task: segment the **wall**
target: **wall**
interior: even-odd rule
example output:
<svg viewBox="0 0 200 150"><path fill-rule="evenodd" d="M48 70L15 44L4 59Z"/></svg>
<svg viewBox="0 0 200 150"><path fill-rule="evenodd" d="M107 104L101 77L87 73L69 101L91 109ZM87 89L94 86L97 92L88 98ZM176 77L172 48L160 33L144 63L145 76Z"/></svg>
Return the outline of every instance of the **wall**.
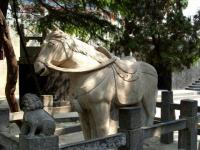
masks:
<svg viewBox="0 0 200 150"><path fill-rule="evenodd" d="M179 72L175 72L173 73L172 84L173 89L183 89L189 85L196 80L198 80L200 77L200 61L197 62L197 63L193 65L190 69L184 69L183 71Z"/></svg>

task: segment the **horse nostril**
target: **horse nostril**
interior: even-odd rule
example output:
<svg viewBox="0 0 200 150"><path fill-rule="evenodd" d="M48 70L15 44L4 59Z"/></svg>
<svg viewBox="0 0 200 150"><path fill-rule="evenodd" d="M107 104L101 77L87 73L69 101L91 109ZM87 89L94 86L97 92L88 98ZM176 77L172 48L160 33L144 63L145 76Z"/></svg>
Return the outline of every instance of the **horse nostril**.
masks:
<svg viewBox="0 0 200 150"><path fill-rule="evenodd" d="M41 75L45 70L45 68L42 68L39 72L38 74Z"/></svg>

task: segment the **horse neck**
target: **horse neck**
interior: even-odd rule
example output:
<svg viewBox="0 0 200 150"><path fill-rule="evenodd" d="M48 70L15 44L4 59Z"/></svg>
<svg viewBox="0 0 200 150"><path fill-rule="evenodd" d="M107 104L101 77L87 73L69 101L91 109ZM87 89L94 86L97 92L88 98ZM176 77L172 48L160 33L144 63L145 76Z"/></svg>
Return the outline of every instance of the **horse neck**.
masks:
<svg viewBox="0 0 200 150"><path fill-rule="evenodd" d="M87 56L83 54L77 52L73 52L72 56L68 59L61 63L60 64L59 66L61 67L68 68L76 68L76 69L84 67L91 67L95 66L94 67L99 65L100 63L94 59L89 56Z"/></svg>
<svg viewBox="0 0 200 150"><path fill-rule="evenodd" d="M65 41L67 44L67 45L72 52L72 57L71 55L70 60L67 60L66 65L70 62L72 64L74 64L73 68L84 67L90 67L97 66L101 63L106 61L108 58L103 54L97 51L96 50L93 46L86 44L86 43L79 40L75 38L72 37Z"/></svg>
<svg viewBox="0 0 200 150"><path fill-rule="evenodd" d="M73 52L75 53L76 57L80 57L76 55L82 55L79 59L84 59L84 62L87 62L88 64L92 63L90 64L99 64L104 62L108 60L108 57L104 54L98 51L92 46L84 42L77 39L73 39L72 41L74 42L75 46L74 48L72 47Z"/></svg>
<svg viewBox="0 0 200 150"><path fill-rule="evenodd" d="M76 52L73 52L73 57L72 55L71 60L77 63L77 67L92 66L93 64L93 66L101 64L99 62L89 56Z"/></svg>

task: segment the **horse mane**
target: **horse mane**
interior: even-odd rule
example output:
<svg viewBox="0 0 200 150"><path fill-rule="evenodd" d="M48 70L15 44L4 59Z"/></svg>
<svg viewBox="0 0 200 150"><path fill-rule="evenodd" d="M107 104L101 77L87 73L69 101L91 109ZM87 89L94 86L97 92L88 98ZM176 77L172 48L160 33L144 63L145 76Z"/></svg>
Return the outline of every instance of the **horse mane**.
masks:
<svg viewBox="0 0 200 150"><path fill-rule="evenodd" d="M102 63L108 60L109 58L103 53L95 49L96 48L92 46L68 34L63 32L64 31L59 30L55 30L48 35L47 34L46 41L50 42L49 41L53 40L62 42L64 47L68 47L74 52L79 53L86 56L90 57L100 63ZM54 43L57 48L60 48L59 44L55 42ZM78 45L76 44L82 44L82 46ZM88 48L85 48L86 47Z"/></svg>

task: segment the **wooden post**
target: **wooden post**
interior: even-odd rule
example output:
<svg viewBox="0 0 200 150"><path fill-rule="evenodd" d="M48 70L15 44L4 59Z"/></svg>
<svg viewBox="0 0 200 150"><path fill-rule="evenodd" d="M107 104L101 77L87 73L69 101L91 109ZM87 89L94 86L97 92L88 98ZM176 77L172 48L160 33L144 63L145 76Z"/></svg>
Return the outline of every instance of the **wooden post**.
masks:
<svg viewBox="0 0 200 150"><path fill-rule="evenodd" d="M19 146L20 150L57 150L59 149L59 145L58 136L52 135L54 136L46 136L42 137L36 136L31 137L23 135L20 135L19 142Z"/></svg>
<svg viewBox="0 0 200 150"><path fill-rule="evenodd" d="M141 107L124 107L119 110L119 132L124 132L126 135L126 139L127 143L126 146L123 146L118 149L121 150L143 150L143 136L141 128L142 124L142 114Z"/></svg>
<svg viewBox="0 0 200 150"><path fill-rule="evenodd" d="M189 100L182 100L181 103L180 118L186 118L187 120L187 128L179 131L178 148L181 149L181 148L187 150L197 150L197 111L198 107L197 105L197 101Z"/></svg>
<svg viewBox="0 0 200 150"><path fill-rule="evenodd" d="M0 132L7 132L8 131L9 119L9 108L0 108Z"/></svg>
<svg viewBox="0 0 200 150"><path fill-rule="evenodd" d="M173 92L171 91L163 91L162 94L161 99L162 103L161 108L161 121L164 122L170 121L175 119L175 112L172 108L171 105L173 102ZM160 142L166 144L174 143L173 142L173 132L169 133L161 135Z"/></svg>

